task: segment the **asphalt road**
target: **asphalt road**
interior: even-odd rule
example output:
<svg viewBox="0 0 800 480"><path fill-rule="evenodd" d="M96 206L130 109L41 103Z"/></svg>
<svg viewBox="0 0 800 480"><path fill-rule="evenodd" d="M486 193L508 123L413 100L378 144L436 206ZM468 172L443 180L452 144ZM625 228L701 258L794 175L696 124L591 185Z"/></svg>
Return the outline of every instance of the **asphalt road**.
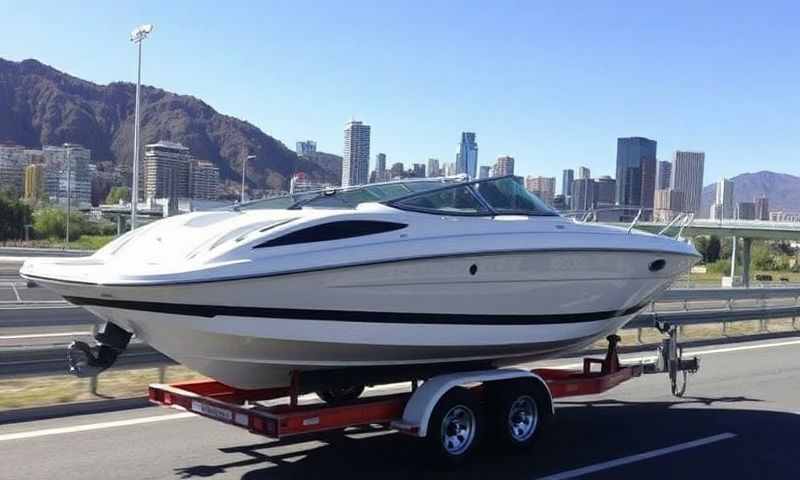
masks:
<svg viewBox="0 0 800 480"><path fill-rule="evenodd" d="M678 400L669 395L663 374L635 379L601 396L579 397L557 403L557 421L540 439L532 452L511 455L487 447L474 462L454 472L438 471L426 463L418 441L384 429L336 433L276 442L187 413L151 408L4 425L0 426L0 477L12 479L111 478L117 479L342 478L541 478L647 478L800 478L800 442L796 441L800 426L800 340L791 339L703 348L701 371L690 379L689 396Z"/></svg>

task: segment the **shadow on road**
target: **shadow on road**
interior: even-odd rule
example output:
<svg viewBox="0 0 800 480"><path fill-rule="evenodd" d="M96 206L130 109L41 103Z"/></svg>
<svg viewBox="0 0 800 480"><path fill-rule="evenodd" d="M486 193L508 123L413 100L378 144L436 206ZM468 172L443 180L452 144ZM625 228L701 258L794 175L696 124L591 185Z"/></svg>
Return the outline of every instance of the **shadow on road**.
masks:
<svg viewBox="0 0 800 480"><path fill-rule="evenodd" d="M231 457L231 462L222 464L186 466L175 471L181 479L209 478L250 468L242 477L246 480L302 478L373 478L379 473L381 478L478 478L529 479L667 447L728 432L735 434L735 438L603 471L591 478L696 478L705 475L711 478L799 478L800 468L796 460L800 454L800 444L795 438L800 429L800 415L783 412L735 409L738 403L758 401L741 397L727 398L690 398L682 401L644 404L612 400L560 403L556 421L529 452L511 454L494 450L486 440L479 455L470 463L453 471L441 471L425 459L421 441L376 427L287 440L263 442L219 449Z"/></svg>

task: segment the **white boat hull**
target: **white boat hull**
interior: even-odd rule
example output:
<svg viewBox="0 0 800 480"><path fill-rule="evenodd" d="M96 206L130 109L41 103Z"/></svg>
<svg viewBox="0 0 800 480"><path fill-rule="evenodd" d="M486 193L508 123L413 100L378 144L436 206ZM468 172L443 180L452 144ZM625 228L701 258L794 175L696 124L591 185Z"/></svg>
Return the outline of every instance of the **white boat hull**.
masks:
<svg viewBox="0 0 800 480"><path fill-rule="evenodd" d="M585 346L617 330L697 260L693 256L670 252L603 250L561 252L539 251L463 255L388 262L226 281L153 286L107 286L38 280L103 319L135 332L136 336L182 364L229 385L241 388L262 388L288 385L291 371L383 365L409 365L484 360L499 364L510 364L545 358ZM667 261L663 269L652 273L649 266L658 258Z"/></svg>

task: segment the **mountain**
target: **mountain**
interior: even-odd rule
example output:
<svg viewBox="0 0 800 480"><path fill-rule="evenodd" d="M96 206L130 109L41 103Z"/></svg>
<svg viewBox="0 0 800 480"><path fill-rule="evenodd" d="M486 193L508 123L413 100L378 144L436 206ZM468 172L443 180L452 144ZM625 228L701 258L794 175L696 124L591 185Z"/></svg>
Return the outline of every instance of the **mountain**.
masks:
<svg viewBox="0 0 800 480"><path fill-rule="evenodd" d="M71 142L80 144L92 150L93 159L97 162L110 161L115 165L129 167L132 159L135 98L135 84L119 82L100 85L74 77L34 60L12 62L0 58L0 142L35 147ZM220 169L221 178L230 186L241 181L241 161L249 153L257 156L247 164L247 181L251 188L286 188L293 172L304 171L313 181L338 181L329 171L308 160L300 158L283 144L251 124L220 113L198 98L174 93L150 86L142 86L142 120L141 127L142 145L163 140L179 142L190 148L195 158L209 160Z"/></svg>
<svg viewBox="0 0 800 480"><path fill-rule="evenodd" d="M762 196L768 197L770 210L783 210L796 212L800 211L800 177L768 171L761 171L753 173L746 173L738 175L732 178L734 185L734 202L753 202L755 198ZM716 183L704 187L702 193L701 208L702 216L708 216L709 207L715 201Z"/></svg>

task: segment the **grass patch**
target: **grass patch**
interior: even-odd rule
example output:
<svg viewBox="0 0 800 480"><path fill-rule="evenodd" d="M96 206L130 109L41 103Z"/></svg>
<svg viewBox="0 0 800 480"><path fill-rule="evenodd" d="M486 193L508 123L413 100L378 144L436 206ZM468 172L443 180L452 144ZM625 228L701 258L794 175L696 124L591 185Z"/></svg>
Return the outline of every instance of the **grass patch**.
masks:
<svg viewBox="0 0 800 480"><path fill-rule="evenodd" d="M170 366L165 368L163 381L159 368L150 368L131 370L110 370L102 373L98 378L96 395L90 391L91 380L65 375L8 379L0 380L0 410L50 405L116 398L128 398L146 395L148 384L163 382L170 383L204 378L203 376L183 366Z"/></svg>

